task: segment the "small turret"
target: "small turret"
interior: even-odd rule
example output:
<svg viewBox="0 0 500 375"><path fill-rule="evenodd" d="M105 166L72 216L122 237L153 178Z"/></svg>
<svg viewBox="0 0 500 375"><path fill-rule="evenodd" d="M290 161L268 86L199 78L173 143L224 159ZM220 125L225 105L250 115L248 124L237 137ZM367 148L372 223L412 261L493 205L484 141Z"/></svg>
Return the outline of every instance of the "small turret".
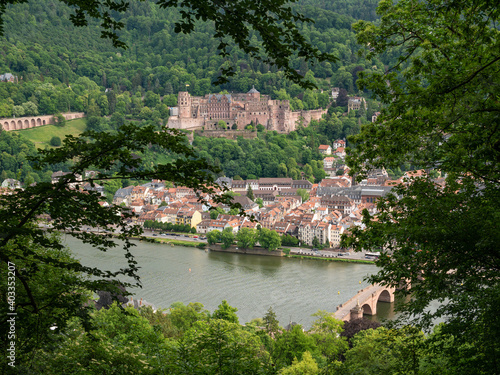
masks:
<svg viewBox="0 0 500 375"><path fill-rule="evenodd" d="M359 303L359 300L357 300L357 303L355 307L350 310L350 320L360 319L363 318L363 310Z"/></svg>

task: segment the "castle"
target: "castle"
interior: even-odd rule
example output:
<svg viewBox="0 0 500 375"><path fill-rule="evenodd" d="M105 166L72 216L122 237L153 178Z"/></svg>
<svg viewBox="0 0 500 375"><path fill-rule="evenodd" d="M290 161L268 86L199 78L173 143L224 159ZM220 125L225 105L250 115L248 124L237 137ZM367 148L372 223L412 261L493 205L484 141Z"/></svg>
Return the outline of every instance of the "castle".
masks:
<svg viewBox="0 0 500 375"><path fill-rule="evenodd" d="M203 97L192 96L187 92L178 92L178 107L171 108L171 115L166 126L171 128L182 129L197 129L214 130L218 129L218 123L222 120L231 128L244 129L249 123L262 124L267 129L286 133L295 130L297 121L302 120L303 125L307 126L312 119L319 120L326 111L321 109L305 111L290 111L289 100L271 100L269 95L262 95L253 87L248 93L216 94L207 94Z"/></svg>

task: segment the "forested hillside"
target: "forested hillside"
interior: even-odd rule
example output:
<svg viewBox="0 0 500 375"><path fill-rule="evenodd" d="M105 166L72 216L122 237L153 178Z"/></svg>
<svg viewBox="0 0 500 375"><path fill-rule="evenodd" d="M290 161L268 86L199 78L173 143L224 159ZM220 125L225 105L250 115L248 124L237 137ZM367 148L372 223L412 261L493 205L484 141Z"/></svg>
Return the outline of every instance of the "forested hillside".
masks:
<svg viewBox="0 0 500 375"><path fill-rule="evenodd" d="M61 4L46 0L42 0L35 3L19 4L8 7L5 16L5 37L0 44L1 49L0 71L13 73L23 82L39 80L68 86L76 82L79 77L88 77L103 88L112 88L116 91L150 90L161 95L175 94L189 85L189 90L194 96L225 89L229 91L246 92L254 85L260 92L275 96L274 91L284 88L293 98L304 93L298 85L285 81L282 74L269 65L247 57L235 47L230 57L238 67L238 72L231 82L220 87L211 87L225 61L217 52L218 41L210 37L213 30L210 24L200 24L196 32L188 35L174 33L174 23L178 16L176 11L161 9L151 2L132 2L128 13L118 17L125 25L119 36L130 47L126 50L113 49L109 41L100 39L97 25L75 29L69 20L70 9ZM373 1L364 7L355 2L342 8L343 14L315 7L313 0L297 6L305 15L316 20L316 25L303 25L301 29L306 38L323 52L330 52L339 58L338 62L308 66L301 57L293 60L292 65L303 75L311 70L310 79L315 77L320 88L327 89L331 86L343 87L352 94L356 91L357 72L361 70L384 69L383 61L367 61L357 56L358 49L351 26L357 17L373 18ZM11 94L15 104L19 105L30 96L24 98ZM3 103L7 98L4 91L0 97ZM352 8L353 15L346 14ZM43 112L53 108L43 108Z"/></svg>
<svg viewBox="0 0 500 375"><path fill-rule="evenodd" d="M339 61L310 66L301 58L295 58L291 64L310 81L318 85L318 90L306 90L284 78L284 74L268 64L247 56L234 46L230 61L237 66L237 73L229 83L219 86L211 85L227 62L217 51L218 41L212 37L213 25L200 23L192 34L175 34L173 25L179 17L178 11L164 10L152 2L132 1L128 13L114 15L125 25L119 36L128 45L129 49L115 49L109 40L101 39L98 24L92 20L89 27L75 28L69 19L71 12L70 8L59 2L42 0L8 6L4 16L5 36L0 42L0 73L10 72L18 78L15 83L0 82L0 118L79 111L87 112L87 128L100 131L114 131L128 119L161 126L166 123L169 115L168 107L177 105L177 91L187 89L193 95L202 95L212 92L228 91L247 92L253 85L262 93L277 99L289 99L292 110L326 108L330 101L328 94L332 86L344 89L343 95L359 93L356 87L357 74L364 70L385 69L381 60L368 61L360 58L351 25L357 16L372 20L376 2L345 1L342 5L305 0L294 5L298 10L317 22L313 25L302 25L301 30L308 40L322 51L334 54ZM237 143L221 140L197 140L195 144L204 156L220 165L227 176L244 176L271 177L285 175L296 177L303 171L311 180L317 180L324 175L321 166L321 157L316 151L319 144L359 132L360 124L370 120L378 105L368 98L368 110L342 117L346 103L341 103L327 118L314 126L316 131L288 137L267 136L257 143L245 141L245 152L231 160L217 153L217 144L225 143L229 149L240 148ZM6 153L1 166L2 177L33 181L47 180L49 173L35 172L24 156L10 153L11 147L1 147L0 152ZM281 157L290 143L303 143L286 157ZM267 154L277 156L271 164L265 158ZM255 167L245 168L251 159ZM299 164L287 163L290 157ZM286 170L279 164L288 165ZM279 138L287 141L272 141ZM250 150L260 150L253 154ZM254 158L258 154L261 160Z"/></svg>

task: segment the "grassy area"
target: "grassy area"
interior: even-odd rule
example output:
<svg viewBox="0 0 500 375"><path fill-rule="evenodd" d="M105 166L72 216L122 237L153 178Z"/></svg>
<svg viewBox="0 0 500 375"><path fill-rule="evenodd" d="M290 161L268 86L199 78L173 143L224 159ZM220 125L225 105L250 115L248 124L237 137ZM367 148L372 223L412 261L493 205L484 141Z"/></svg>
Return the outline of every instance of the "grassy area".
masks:
<svg viewBox="0 0 500 375"><path fill-rule="evenodd" d="M341 262L357 263L370 264L375 264L375 262L374 261L358 259L335 258L328 258L320 257L308 256L293 254L291 255L285 255L285 257L304 259L309 259L326 261Z"/></svg>
<svg viewBox="0 0 500 375"><path fill-rule="evenodd" d="M54 125L48 125L27 129L14 131L20 134L25 138L28 139L34 143L35 147L43 149L47 146L47 147L51 148L50 141L52 137L57 136L62 140L68 135L74 135L76 136L82 133L86 128L86 123L85 119L77 119L68 121L64 127L58 127Z"/></svg>
<svg viewBox="0 0 500 375"><path fill-rule="evenodd" d="M186 241L181 240L161 239L154 239L154 242L164 244L172 244L177 246L196 247L200 244L200 242Z"/></svg>

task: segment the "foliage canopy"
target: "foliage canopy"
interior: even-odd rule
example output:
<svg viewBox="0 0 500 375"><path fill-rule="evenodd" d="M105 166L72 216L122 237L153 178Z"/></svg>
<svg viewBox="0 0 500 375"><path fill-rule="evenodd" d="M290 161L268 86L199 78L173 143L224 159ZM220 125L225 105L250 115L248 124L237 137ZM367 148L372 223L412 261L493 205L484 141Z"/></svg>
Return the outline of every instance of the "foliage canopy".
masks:
<svg viewBox="0 0 500 375"><path fill-rule="evenodd" d="M290 65L290 58L296 54L307 62L335 61L338 59L331 54L322 52L315 46L308 42L299 30L298 24L312 22L312 20L293 10L288 0L264 0L257 2L238 0L212 2L204 0L181 1L177 0L158 0L158 5L163 8L180 8L180 18L175 24L175 32L187 34L194 32L199 20L213 23L215 29L213 35L219 42L218 48L220 55L226 58L231 56L233 44L252 57L275 66L283 71L287 78L306 88L315 88L314 84L307 80ZM82 0L60 0L66 4L72 6L74 12L69 18L75 26L88 26L88 18L99 20L101 27L101 38L110 39L115 47L127 48L126 44L120 40L119 32L125 25L113 15L126 12L130 5L129 1L107 0L86 1ZM214 84L221 84L227 82L229 76L235 75L235 68L228 59L226 66L221 67L221 74ZM5 5L28 1L26 0L8 0L1 3L0 14L5 11ZM260 36L260 42L253 38L254 32ZM4 34L0 17L0 35Z"/></svg>
<svg viewBox="0 0 500 375"><path fill-rule="evenodd" d="M448 323L444 328L460 334L460 339L481 344L474 347L479 351L498 353L498 344L489 333L500 331L497 320L484 332L481 327L486 317L491 317L491 309L499 306L500 234L498 227L500 211L499 171L500 151L500 107L499 96L500 42L498 24L500 14L497 6L484 0L443 2L435 0L420 1L405 0L397 2L382 1L377 9L382 18L379 25L361 21L354 25L359 43L368 47L368 58L383 53L400 53L398 63L385 72L360 73L359 86L372 91L385 105L376 123L364 125L360 134L349 139L356 145L347 160L360 179L366 170L379 167L396 168L406 161L426 171L437 170L445 177L434 182L427 172L417 178L409 178L378 204L379 213L376 220L365 211L364 218L365 230L356 229L346 244L359 249L382 249L379 265L383 268L370 280L399 287L404 280L411 288L411 297L404 307L407 314L427 326L435 317L445 317ZM427 311L430 301L438 301L437 310Z"/></svg>

